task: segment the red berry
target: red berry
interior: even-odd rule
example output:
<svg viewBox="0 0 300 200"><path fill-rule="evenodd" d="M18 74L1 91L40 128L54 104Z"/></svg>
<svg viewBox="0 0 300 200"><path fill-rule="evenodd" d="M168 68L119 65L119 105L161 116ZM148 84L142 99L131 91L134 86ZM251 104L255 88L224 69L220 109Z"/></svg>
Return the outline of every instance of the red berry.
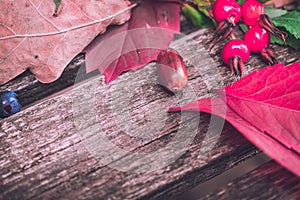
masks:
<svg viewBox="0 0 300 200"><path fill-rule="evenodd" d="M216 0L214 4L212 9L215 20L219 22L218 26L212 39L208 41L208 43L213 42L213 44L210 49L212 49L217 43L222 41L228 37L232 32L235 25L240 19L242 14L241 11L241 6L234 0Z"/></svg>
<svg viewBox="0 0 300 200"><path fill-rule="evenodd" d="M242 6L241 8L242 10L242 18L244 23L249 26L253 26L257 25L257 23L261 15L265 13L264 7L265 6L256 0L246 0Z"/></svg>
<svg viewBox="0 0 300 200"><path fill-rule="evenodd" d="M236 39L232 40L230 40L230 41L226 43L222 51L222 58L225 63L228 64L229 64L230 57L231 58L235 56L239 56L243 62L246 62L248 59L250 55L250 50L247 44L244 40Z"/></svg>
<svg viewBox="0 0 300 200"><path fill-rule="evenodd" d="M283 32L275 26L270 18L270 17L265 14L264 5L259 2L256 0L246 0L246 1L242 6L242 18L245 24L249 26L254 26L258 25L271 33L275 36L281 39L286 43L285 39L287 36L287 34Z"/></svg>
<svg viewBox="0 0 300 200"><path fill-rule="evenodd" d="M250 48L251 52L252 52L256 53L261 51L263 48L267 47L270 43L270 36L268 31L258 26L254 26L247 31L244 36L244 39L248 44Z"/></svg>
<svg viewBox="0 0 300 200"><path fill-rule="evenodd" d="M244 64L248 59L250 55L250 50L247 43L243 40L237 39L233 39L235 40L230 40L230 41L226 43L222 51L222 58L224 62L225 63L230 66L230 69L233 73L242 75L244 66Z"/></svg>
<svg viewBox="0 0 300 200"><path fill-rule="evenodd" d="M258 26L254 26L247 31L244 36L244 39L247 43L248 44L251 51L252 52L256 53L260 52L264 59L266 59L269 64L272 65L276 63L277 63L276 57L275 53L267 46L270 44L270 35L268 31Z"/></svg>
<svg viewBox="0 0 300 200"><path fill-rule="evenodd" d="M235 25L240 19L242 15L241 10L241 6L234 0L216 0L216 1L213 5L212 12L213 10L213 15L216 21L220 22L226 20L230 22Z"/></svg>
<svg viewBox="0 0 300 200"><path fill-rule="evenodd" d="M157 68L159 83L170 91L175 93L182 90L186 85L188 80L187 75L186 66L182 58L178 52L173 49L169 48L168 49L161 51L157 58Z"/></svg>

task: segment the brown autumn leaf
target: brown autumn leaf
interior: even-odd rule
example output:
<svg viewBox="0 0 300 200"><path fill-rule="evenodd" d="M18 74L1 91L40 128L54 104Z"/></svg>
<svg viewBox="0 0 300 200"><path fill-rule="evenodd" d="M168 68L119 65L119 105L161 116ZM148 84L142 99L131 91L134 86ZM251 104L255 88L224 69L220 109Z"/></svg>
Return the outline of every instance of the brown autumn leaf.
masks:
<svg viewBox="0 0 300 200"><path fill-rule="evenodd" d="M28 68L36 77L40 81L46 83L56 80L61 74L66 65L92 41L97 34L105 32L107 26L111 24L122 24L130 18L130 14L129 10L133 7L128 0L111 0L99 1L87 0L83 1L75 0L62 0L58 10L57 15L53 15L55 11L55 4L53 0L26 0L10 1L0 1L0 84L5 83L23 72Z"/></svg>
<svg viewBox="0 0 300 200"><path fill-rule="evenodd" d="M273 7L278 8L291 3L296 2L296 0L270 0L265 3L266 6L270 6Z"/></svg>

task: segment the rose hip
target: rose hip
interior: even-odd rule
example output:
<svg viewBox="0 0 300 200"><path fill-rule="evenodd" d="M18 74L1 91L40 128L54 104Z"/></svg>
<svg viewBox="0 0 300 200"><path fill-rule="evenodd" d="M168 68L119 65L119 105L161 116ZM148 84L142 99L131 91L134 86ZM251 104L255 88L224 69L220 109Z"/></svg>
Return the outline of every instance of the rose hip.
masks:
<svg viewBox="0 0 300 200"><path fill-rule="evenodd" d="M266 47L270 44L270 36L267 30L264 29L258 26L254 26L247 31L244 36L244 39L248 44L250 48L251 52L257 53L261 51L260 50Z"/></svg>
<svg viewBox="0 0 300 200"><path fill-rule="evenodd" d="M241 8L241 6L234 0L216 0L214 4L212 9L215 20L219 22L219 24L212 39L208 42L214 42L211 48L211 49L219 42L225 39L232 33L233 29L233 28L240 19L242 15Z"/></svg>
<svg viewBox="0 0 300 200"><path fill-rule="evenodd" d="M243 4L241 8L242 10L242 19L245 24L249 26L253 26L257 25L259 18L262 14L265 14L264 5L259 2L255 0L246 0Z"/></svg>
<svg viewBox="0 0 300 200"><path fill-rule="evenodd" d="M256 53L260 52L264 59L265 58L268 62L268 63L272 65L276 63L277 63L276 57L275 54L268 46L270 43L270 35L268 31L258 26L254 26L247 31L244 36L244 39L247 43L249 47L251 52Z"/></svg>
<svg viewBox="0 0 300 200"><path fill-rule="evenodd" d="M188 80L187 75L186 66L182 58L178 52L173 49L169 48L161 51L157 58L157 65L158 79L161 85L163 86L170 91L175 93L180 91L183 90L186 85Z"/></svg>
<svg viewBox="0 0 300 200"><path fill-rule="evenodd" d="M226 43L222 51L222 58L225 64L229 65L231 72L238 75L242 76L244 69L244 64L248 59L250 55L250 49L247 43L243 40L237 39L233 39L235 40L230 40L230 41Z"/></svg>
<svg viewBox="0 0 300 200"><path fill-rule="evenodd" d="M221 22L225 20L226 20L234 25L239 21L242 15L241 10L241 6L234 0L216 0L214 4L213 5L212 12L213 10L213 15L216 21Z"/></svg>
<svg viewBox="0 0 300 200"><path fill-rule="evenodd" d="M241 8L242 12L242 18L244 23L249 26L254 26L258 25L263 28L267 30L271 33L277 37L282 39L285 43L286 34L277 28L272 22L269 16L265 14L265 12L264 5L259 2L256 0L246 0L242 6Z"/></svg>

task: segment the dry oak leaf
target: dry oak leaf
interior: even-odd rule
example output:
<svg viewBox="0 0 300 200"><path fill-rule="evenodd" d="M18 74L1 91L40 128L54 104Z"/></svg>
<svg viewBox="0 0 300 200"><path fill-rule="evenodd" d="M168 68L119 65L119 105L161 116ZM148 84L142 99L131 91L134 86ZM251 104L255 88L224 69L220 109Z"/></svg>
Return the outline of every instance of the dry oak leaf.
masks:
<svg viewBox="0 0 300 200"><path fill-rule="evenodd" d="M134 6L127 0L107 0L103 1L87 0L83 1L79 0L62 0L56 16L53 16L55 9L55 4L53 0L24 0L8 1L0 1L0 84L5 83L28 69L35 75L38 80L44 83L48 83L57 79L70 61L79 53L100 33L105 32L107 26L111 24L121 24L127 21L130 17L130 9Z"/></svg>

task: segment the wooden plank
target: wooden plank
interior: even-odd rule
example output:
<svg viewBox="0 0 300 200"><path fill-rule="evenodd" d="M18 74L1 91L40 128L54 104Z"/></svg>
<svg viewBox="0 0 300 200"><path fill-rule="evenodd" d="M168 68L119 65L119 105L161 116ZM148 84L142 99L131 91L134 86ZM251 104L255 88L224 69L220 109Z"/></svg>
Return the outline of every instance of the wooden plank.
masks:
<svg viewBox="0 0 300 200"><path fill-rule="evenodd" d="M38 110L29 108L10 120L5 120L1 126L1 164L1 170L0 175L3 185L0 189L1 196L5 199L67 199L76 198L83 199L100 197L104 199L133 199L145 197L154 198L169 196L174 196L230 168L242 160L255 155L257 150L235 131L230 125L226 124L219 138L217 133L212 132L204 141L205 134L210 120L209 115L203 115L201 119L201 126L193 126L198 120L192 117L187 119L187 122L182 124L191 134L195 134L194 142L188 147L188 151L174 162L167 166L148 173L139 174L117 170L103 164L89 153L81 140L74 122L70 98L61 105L62 97L41 103ZM151 152L169 143L175 137L180 119L179 114L171 114L164 130L153 137L148 138L141 141L134 138L129 138L120 131L107 133L113 143L118 144L125 149L135 152ZM133 163L137 166L148 166L144 159L140 158ZM158 161L171 155L162 153L153 158ZM208 153L207 157L199 158L200 150ZM211 151L209 143L219 140ZM58 115L57 108L64 111ZM123 159L130 158L130 152ZM123 161L118 158L114 154L116 161ZM114 126L105 130L116 129ZM186 139L186 134L180 139ZM110 122L106 119L105 124ZM200 145L206 143L205 147Z"/></svg>
<svg viewBox="0 0 300 200"><path fill-rule="evenodd" d="M300 199L300 179L273 161L270 161L257 169L227 184L226 187L221 188L213 193L206 196L205 199L269 199Z"/></svg>
<svg viewBox="0 0 300 200"><path fill-rule="evenodd" d="M272 160L271 158L266 155L262 152L260 152L260 153L253 157L241 162L237 165L223 173L205 182L200 184L188 191L179 196L177 199L197 199L204 198L205 196L215 192L216 191L225 186L231 181L233 181L247 173L248 173L256 169L266 163Z"/></svg>
<svg viewBox="0 0 300 200"><path fill-rule="evenodd" d="M96 71L89 74L84 74L85 68L84 55L80 54L74 58L66 68L59 79L51 83L45 84L39 82L28 70L9 82L5 84L0 86L0 91L11 90L17 93L19 99L22 106L27 106L38 100L39 100L73 85L74 85L78 72L82 75L81 79L86 79L84 78L90 77L97 74ZM82 70L84 71L79 71L79 69Z"/></svg>
<svg viewBox="0 0 300 200"><path fill-rule="evenodd" d="M155 67L151 64L136 72L125 73L109 85L105 84L102 76L95 76L58 95L36 104L9 118L1 120L0 135L0 181L4 183L0 188L0 197L7 199L94 199L100 197L104 199L128 199L173 197L229 169L243 160L255 155L258 150L248 142L231 126L219 118L205 114L189 113L176 113L168 114L164 111L169 107L198 98L212 96L208 92L210 88L220 87L237 79L221 64L218 49L210 53L214 59L209 56L207 49L203 44L212 34L202 30L176 41L172 46L181 53L188 65L189 84L182 96L175 96L165 92L161 86L157 85ZM254 67L246 66L246 73L263 66L261 60L254 57L251 61ZM291 60L295 60L295 55L289 55Z"/></svg>

